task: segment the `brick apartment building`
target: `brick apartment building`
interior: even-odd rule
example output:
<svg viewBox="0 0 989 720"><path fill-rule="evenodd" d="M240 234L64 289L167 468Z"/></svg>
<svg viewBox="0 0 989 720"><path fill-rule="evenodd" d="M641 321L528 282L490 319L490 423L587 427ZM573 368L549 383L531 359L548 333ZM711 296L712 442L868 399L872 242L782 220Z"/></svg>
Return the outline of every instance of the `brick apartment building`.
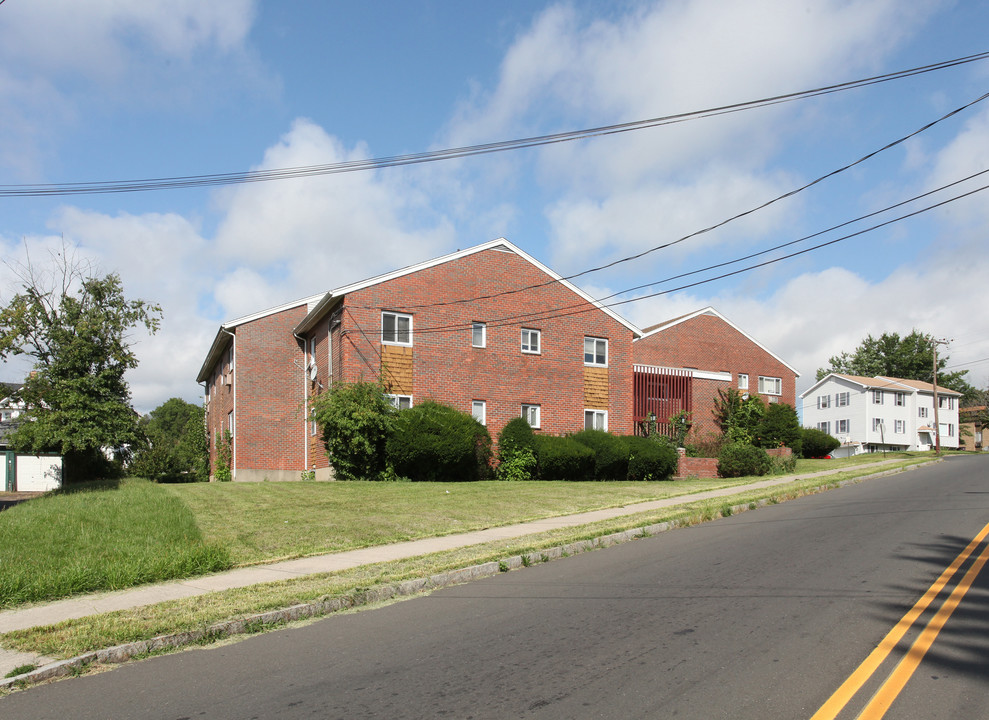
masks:
<svg viewBox="0 0 989 720"><path fill-rule="evenodd" d="M711 307L643 329L633 344L633 358L635 365L635 416L640 419L652 411L661 422L683 410L689 412L693 432L701 435L719 431L714 421L713 410L718 391L733 387L743 393L757 393L769 403L785 403L795 407L797 371Z"/></svg>
<svg viewBox="0 0 989 720"><path fill-rule="evenodd" d="M205 387L212 467L216 467L217 438L230 433L231 471L236 480L297 480L303 470L315 470L317 480L331 477L328 455L309 414L312 398L338 382L381 380L394 404L401 409L430 398L474 415L495 438L509 420L522 415L541 433L562 434L593 426L623 435L634 433L651 410L661 423L680 410L688 410L698 430L714 429L711 412L718 387L738 386L793 405L797 372L710 308L641 331L504 239L497 240L225 323L220 327L197 378Z"/></svg>
<svg viewBox="0 0 989 720"><path fill-rule="evenodd" d="M473 414L495 437L511 418L523 416L542 433L560 434L592 426L624 434L632 433L632 341L640 331L507 241L500 239L224 324L220 328L197 379L206 386L208 430L211 438L230 432L233 474L237 480L298 479L302 470L315 469L317 478L330 477L329 462L315 424L307 420L311 398L334 383L381 379L397 408L429 398ZM216 460L216 442L211 442L211 460Z"/></svg>

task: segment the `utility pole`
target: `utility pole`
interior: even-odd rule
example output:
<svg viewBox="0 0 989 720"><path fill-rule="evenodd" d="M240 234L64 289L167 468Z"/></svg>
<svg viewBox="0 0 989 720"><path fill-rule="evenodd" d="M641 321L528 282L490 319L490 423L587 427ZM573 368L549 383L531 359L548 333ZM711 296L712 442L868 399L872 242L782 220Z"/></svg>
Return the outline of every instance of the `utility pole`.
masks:
<svg viewBox="0 0 989 720"><path fill-rule="evenodd" d="M938 345L943 344L947 345L949 341L945 339L935 339L930 336L929 341L931 341L933 362L933 395L936 450L935 451L936 457L940 457L941 453L941 442L939 416L939 400L937 380L938 358Z"/></svg>

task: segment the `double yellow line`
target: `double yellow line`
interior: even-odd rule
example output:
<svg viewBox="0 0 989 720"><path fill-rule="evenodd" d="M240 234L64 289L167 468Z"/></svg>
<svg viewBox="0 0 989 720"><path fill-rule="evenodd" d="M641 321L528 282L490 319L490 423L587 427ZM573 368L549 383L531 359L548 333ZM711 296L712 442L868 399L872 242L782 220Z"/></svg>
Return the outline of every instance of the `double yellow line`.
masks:
<svg viewBox="0 0 989 720"><path fill-rule="evenodd" d="M812 717L811 720L834 720L852 698L875 673L907 632L911 628L989 533L988 523L944 571L919 600L900 620L873 651ZM928 623L909 650L858 716L856 720L880 720L907 683L949 618L970 588L989 557L989 545L987 545L935 615Z"/></svg>

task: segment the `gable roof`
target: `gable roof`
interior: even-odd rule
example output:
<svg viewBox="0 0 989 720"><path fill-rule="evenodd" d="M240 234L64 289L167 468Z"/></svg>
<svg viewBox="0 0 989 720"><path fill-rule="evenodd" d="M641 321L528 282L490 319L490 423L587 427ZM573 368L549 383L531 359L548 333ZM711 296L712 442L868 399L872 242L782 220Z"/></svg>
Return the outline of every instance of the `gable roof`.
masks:
<svg viewBox="0 0 989 720"><path fill-rule="evenodd" d="M881 376L872 377L834 373L830 373L799 396L805 397L817 389L831 378L841 379L858 385L863 388L908 391L929 393L933 394L934 390L933 384L921 381ZM961 397L962 393L939 386L938 395L949 395Z"/></svg>
<svg viewBox="0 0 989 720"><path fill-rule="evenodd" d="M302 334L310 330L340 298L348 294L385 282L488 250L496 250L515 254L531 264L556 282L577 295L627 328L636 336L642 335L643 331L525 252L504 238L498 238L478 245L367 279L335 289L324 294L294 330L295 334Z"/></svg>
<svg viewBox="0 0 989 720"><path fill-rule="evenodd" d="M218 330L197 377L197 382L205 382L209 377L213 367L231 342L231 331L241 325L306 304L309 311L323 295L315 295L270 308L223 323Z"/></svg>
<svg viewBox="0 0 989 720"><path fill-rule="evenodd" d="M796 369L719 312L710 305L694 312L683 315L643 329L642 335L635 341L639 341L693 319L704 315L716 317L727 324L755 345L793 372L797 378L801 375Z"/></svg>

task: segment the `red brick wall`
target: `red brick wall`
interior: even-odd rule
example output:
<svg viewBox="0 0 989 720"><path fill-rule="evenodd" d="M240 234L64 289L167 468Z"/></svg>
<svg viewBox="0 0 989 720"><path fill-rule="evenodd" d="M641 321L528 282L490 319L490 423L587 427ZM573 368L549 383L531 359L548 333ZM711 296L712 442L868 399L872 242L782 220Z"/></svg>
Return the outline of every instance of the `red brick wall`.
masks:
<svg viewBox="0 0 989 720"><path fill-rule="evenodd" d="M345 298L341 367L345 380L376 379L380 370L380 329L382 308L413 315L413 402L432 399L470 413L472 400L484 400L487 405L487 426L493 438L510 419L520 416L521 403L541 405L541 432L555 434L583 429L584 393L583 342L585 335L608 339L609 429L616 433L631 433L632 331L557 283L513 294L509 291L550 281L550 277L514 253L486 250L352 293ZM541 330L541 353L535 356L521 353L521 327ZM471 322L487 322L486 348L471 347ZM465 303L440 303L491 295Z"/></svg>
<svg viewBox="0 0 989 720"><path fill-rule="evenodd" d="M233 456L232 463L236 480L252 480L297 478L305 466L304 451L306 439L304 354L292 330L306 314L306 306L302 305L242 324L233 329L234 360L231 386L215 383L207 419L211 440L211 462L215 469L217 433L226 429L228 412L234 410ZM213 372L216 378L227 361L225 355Z"/></svg>
<svg viewBox="0 0 989 720"><path fill-rule="evenodd" d="M233 409L233 389L232 380L230 386L223 382L223 374L229 370L229 349L232 345L232 340L228 335L229 344L221 359L213 368L207 386L208 399L207 404L206 423L209 440L210 458L210 471L211 477L215 471L217 456L217 443L222 441L224 431L227 429L228 415Z"/></svg>
<svg viewBox="0 0 989 720"><path fill-rule="evenodd" d="M782 394L778 401L795 406L796 373L722 319L712 315L700 315L636 341L633 345L634 363L731 373L732 382L695 379L692 418L694 425L692 432L702 434L719 431L713 421L714 400L719 388L737 387L739 373L749 374L749 393L757 394L759 375L782 378Z"/></svg>

